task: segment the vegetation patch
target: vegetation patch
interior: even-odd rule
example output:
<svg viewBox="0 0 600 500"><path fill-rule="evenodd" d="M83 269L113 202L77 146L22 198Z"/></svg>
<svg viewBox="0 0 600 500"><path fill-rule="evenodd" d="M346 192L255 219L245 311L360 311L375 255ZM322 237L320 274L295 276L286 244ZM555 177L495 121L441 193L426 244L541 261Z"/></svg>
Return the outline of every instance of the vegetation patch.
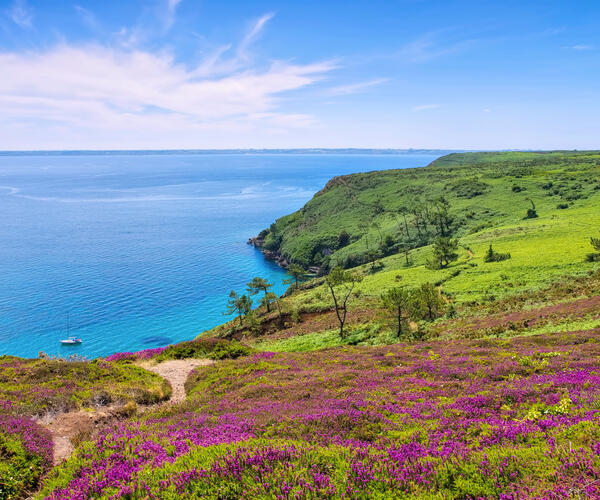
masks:
<svg viewBox="0 0 600 500"><path fill-rule="evenodd" d="M0 414L0 500L14 500L27 498L37 489L41 478L52 467L52 441L48 432L27 417L13 415L11 406L5 403L1 408L4 413Z"/></svg>
<svg viewBox="0 0 600 500"><path fill-rule="evenodd" d="M86 407L101 406L112 404L124 404L130 401L141 404L155 403L170 398L171 386L158 375L132 365L110 363L100 359L89 361L69 361L50 359L26 359L8 356L0 356L0 405L4 402L9 402L13 413L25 415L42 415L49 412L62 412Z"/></svg>
<svg viewBox="0 0 600 500"><path fill-rule="evenodd" d="M186 341L164 347L144 350L136 352L123 352L114 354L106 358L106 361L113 362L131 362L147 360L152 360L159 362L175 359L200 358L206 358L215 360L224 359L232 359L250 354L252 349L236 341L210 337L201 336L196 339L191 341Z"/></svg>
<svg viewBox="0 0 600 500"><path fill-rule="evenodd" d="M600 382L597 361L600 351L597 330L515 339L412 343L383 347L344 347L304 353L259 353L195 370L188 380L188 402L139 421L123 422L82 448L69 460L49 474L38 497L58 499L78 498L161 497L271 498L276 496L306 498L513 498L565 498L574 490L587 497L600 496L600 485L593 480L600 465Z"/></svg>

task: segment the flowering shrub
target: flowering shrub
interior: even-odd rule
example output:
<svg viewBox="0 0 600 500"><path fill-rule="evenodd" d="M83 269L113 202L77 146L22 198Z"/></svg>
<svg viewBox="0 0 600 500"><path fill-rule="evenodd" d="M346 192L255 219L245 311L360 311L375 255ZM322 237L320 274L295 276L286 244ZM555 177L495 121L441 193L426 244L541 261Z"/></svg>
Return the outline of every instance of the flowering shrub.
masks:
<svg viewBox="0 0 600 500"><path fill-rule="evenodd" d="M47 479L39 497L64 498L200 498L494 498L498 499L600 497L600 345L597 331L501 340L431 342L380 347L346 347L307 353L261 353L196 369L187 380L188 401L138 422L121 423L86 445Z"/></svg>
<svg viewBox="0 0 600 500"><path fill-rule="evenodd" d="M208 337L200 337L194 340L182 342L164 347L143 350L134 353L128 352L117 353L105 358L109 362L132 361L154 359L159 362L171 359L202 358L208 358L217 360L224 359L233 359L250 354L252 349L236 341L230 341L223 339Z"/></svg>
<svg viewBox="0 0 600 500"><path fill-rule="evenodd" d="M12 499L25 498L28 492L36 489L41 477L52 465L52 442L48 432L36 424L31 419L24 417L18 417L5 413L0 413L0 499ZM6 410L0 403L0 409Z"/></svg>
<svg viewBox="0 0 600 500"><path fill-rule="evenodd" d="M134 352L124 352L116 353L112 355L105 358L107 362L129 361L144 360L151 359L164 351L167 347L160 347Z"/></svg>
<svg viewBox="0 0 600 500"><path fill-rule="evenodd" d="M143 404L157 402L170 397L171 386L159 376L135 366L110 364L101 359L90 362L71 362L47 359L26 359L8 356L0 356L0 413L5 406L15 413L27 415L41 415L48 412L59 412L87 406L132 401Z"/></svg>

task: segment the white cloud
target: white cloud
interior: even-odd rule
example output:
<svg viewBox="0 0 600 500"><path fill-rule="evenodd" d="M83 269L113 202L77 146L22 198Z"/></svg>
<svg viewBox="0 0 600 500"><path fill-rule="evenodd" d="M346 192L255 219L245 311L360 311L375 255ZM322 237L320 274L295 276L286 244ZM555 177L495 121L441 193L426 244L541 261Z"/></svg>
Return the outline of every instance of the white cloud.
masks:
<svg viewBox="0 0 600 500"><path fill-rule="evenodd" d="M0 81L0 136L7 140L15 134L8 132L15 126L30 128L33 138L57 129L75 136L81 130L95 131L119 139L126 136L154 137L158 134L167 133L172 136L209 131L246 130L262 127L284 128L308 126L314 122L310 116L279 111L281 93L296 90L312 84L334 68L331 63L323 62L302 65L276 62L263 69L241 68L226 74L211 75L204 71L201 77L197 71L178 64L169 52L153 53L141 50L117 49L95 45L81 46L61 45L41 53L0 53L0 65L4 70L4 76ZM0 144L0 148L14 149L13 144Z"/></svg>
<svg viewBox="0 0 600 500"><path fill-rule="evenodd" d="M574 50L581 51L585 51L594 50L594 47L591 45L581 44L577 44L579 45L573 45L571 48Z"/></svg>
<svg viewBox="0 0 600 500"><path fill-rule="evenodd" d="M386 78L379 78L362 82L334 87L329 89L329 93L333 95L347 95L359 93L366 91L367 89L384 83L390 80Z"/></svg>
<svg viewBox="0 0 600 500"><path fill-rule="evenodd" d="M447 41L441 42L439 39L441 33L449 30L441 30L437 32L431 32L424 35L403 46L399 54L408 61L421 63L446 55L461 51L474 44L476 40L470 39L455 41Z"/></svg>
<svg viewBox="0 0 600 500"><path fill-rule="evenodd" d="M9 11L9 15L13 22L23 28L33 28L33 11L27 4L26 0L15 0L12 6Z"/></svg>
<svg viewBox="0 0 600 500"><path fill-rule="evenodd" d="M95 16L92 12L85 8L78 5L74 5L75 10L80 17L83 23L89 28L93 30L98 30L99 26L98 22Z"/></svg>
<svg viewBox="0 0 600 500"><path fill-rule="evenodd" d="M175 21L176 11L178 6L182 0L166 0L166 5L165 26L165 30L168 31L173 25Z"/></svg>
<svg viewBox="0 0 600 500"><path fill-rule="evenodd" d="M411 109L414 111L421 111L433 109L440 108L440 105L438 104L426 104L422 105L415 106Z"/></svg>

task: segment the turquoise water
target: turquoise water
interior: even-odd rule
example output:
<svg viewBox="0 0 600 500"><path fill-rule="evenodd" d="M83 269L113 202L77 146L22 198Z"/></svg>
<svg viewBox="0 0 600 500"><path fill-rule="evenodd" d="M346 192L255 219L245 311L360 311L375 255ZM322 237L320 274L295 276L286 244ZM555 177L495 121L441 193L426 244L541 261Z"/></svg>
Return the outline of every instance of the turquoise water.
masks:
<svg viewBox="0 0 600 500"><path fill-rule="evenodd" d="M231 288L243 293L246 283L254 276L263 276L276 284L275 291L282 294L284 273L245 242L279 217L302 207L332 176L362 171L424 166L437 157L430 155L364 155L136 154L104 155L0 155L0 353L31 357L41 352L64 355L75 353L89 357L149 348L189 339L229 318L222 315ZM84 338L81 346L61 346L58 341L67 335L67 317L71 334Z"/></svg>

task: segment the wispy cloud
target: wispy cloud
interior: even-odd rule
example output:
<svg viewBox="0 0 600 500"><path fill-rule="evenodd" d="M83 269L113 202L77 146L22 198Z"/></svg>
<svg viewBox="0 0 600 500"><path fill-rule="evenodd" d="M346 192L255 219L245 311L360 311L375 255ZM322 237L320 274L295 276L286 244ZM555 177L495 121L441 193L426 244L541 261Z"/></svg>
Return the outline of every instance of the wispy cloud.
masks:
<svg viewBox="0 0 600 500"><path fill-rule="evenodd" d="M237 55L239 58L247 60L248 58L248 49L252 44L260 35L267 23L274 17L274 13L267 13L262 16L253 23L239 45L237 51Z"/></svg>
<svg viewBox="0 0 600 500"><path fill-rule="evenodd" d="M446 55L461 51L473 45L477 40L473 39L454 40L450 41L446 40L441 40L441 33L449 30L441 30L439 31L427 33L409 43L405 44L400 51L400 55L410 62L425 62Z"/></svg>
<svg viewBox="0 0 600 500"><path fill-rule="evenodd" d="M421 105L415 106L411 109L416 112L421 111L435 109L442 107L438 104L423 104L425 105Z"/></svg>
<svg viewBox="0 0 600 500"><path fill-rule="evenodd" d="M19 26L23 28L33 28L33 9L27 4L26 0L15 0L12 6L9 10L9 15L13 22Z"/></svg>
<svg viewBox="0 0 600 500"><path fill-rule="evenodd" d="M98 30L99 24L94 14L89 10L79 5L74 5L75 10L81 19L84 25L93 30Z"/></svg>
<svg viewBox="0 0 600 500"><path fill-rule="evenodd" d="M576 44L578 45L574 45L571 47L573 50L580 51L588 51L593 50L596 48L592 45L582 44Z"/></svg>
<svg viewBox="0 0 600 500"><path fill-rule="evenodd" d="M154 137L163 134L200 137L205 132L265 129L276 130L310 126L315 121L310 115L280 111L281 93L297 90L315 83L336 66L329 62L316 62L302 65L276 61L265 67L234 67L224 74L221 66L213 72L207 71L206 61L201 61L196 68L189 68L177 62L173 55L166 51L155 53L138 49L93 45L77 46L65 44L37 53L0 52L0 65L5 71L0 83L0 130L30 129L33 135L43 135L54 129L69 134L81 130L95 130L111 137L132 133ZM201 77L196 70L205 67Z"/></svg>
<svg viewBox="0 0 600 500"><path fill-rule="evenodd" d="M253 22L241 40L237 45L231 44L221 45L211 52L194 71L195 75L199 77L205 77L210 75L225 74L238 70L252 63L252 59L250 50L252 45L259 37L269 20L274 17L274 13L268 13L263 15Z"/></svg>
<svg viewBox="0 0 600 500"><path fill-rule="evenodd" d="M175 21L176 15L176 10L178 6L182 0L166 0L166 7L165 26L165 30L168 31L173 25Z"/></svg>
<svg viewBox="0 0 600 500"><path fill-rule="evenodd" d="M332 95L347 95L360 93L365 91L372 87L380 85L389 81L389 78L380 78L346 85L338 86L331 88L328 93Z"/></svg>

